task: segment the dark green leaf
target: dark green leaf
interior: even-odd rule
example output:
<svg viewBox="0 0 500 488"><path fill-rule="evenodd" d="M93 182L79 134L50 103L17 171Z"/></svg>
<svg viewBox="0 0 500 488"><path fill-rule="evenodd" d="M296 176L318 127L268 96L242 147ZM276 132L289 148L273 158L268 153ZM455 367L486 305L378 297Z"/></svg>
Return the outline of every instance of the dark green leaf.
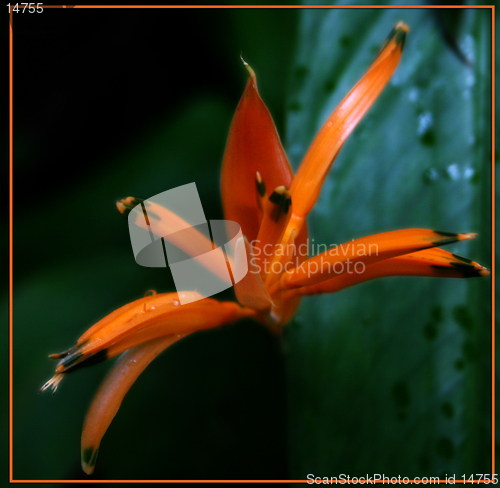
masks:
<svg viewBox="0 0 500 488"><path fill-rule="evenodd" d="M417 278L385 278L348 289L331 296L305 298L296 321L287 332L291 478L304 479L310 472L318 476L359 475L379 472L389 476L439 476L455 474L488 472L491 468L491 306L490 279L468 280ZM439 23L447 13L425 9L308 10L301 11L297 55L292 71L286 143L291 158L296 166L327 116L365 71L391 28L401 19L410 26L401 63L390 83L340 151L309 220L311 237L315 244L339 244L358 237L394 229L418 227L460 232L479 232L476 242L451 244L447 249L490 266L491 190L489 115L489 11L466 9L459 14L453 35L454 49Z"/></svg>

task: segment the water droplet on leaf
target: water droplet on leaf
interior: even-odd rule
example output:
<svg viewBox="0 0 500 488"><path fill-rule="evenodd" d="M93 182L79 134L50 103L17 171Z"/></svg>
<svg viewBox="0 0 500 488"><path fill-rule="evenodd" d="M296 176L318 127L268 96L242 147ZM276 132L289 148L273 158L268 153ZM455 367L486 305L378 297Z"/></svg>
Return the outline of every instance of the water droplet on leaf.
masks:
<svg viewBox="0 0 500 488"><path fill-rule="evenodd" d="M423 176L424 182L427 183L432 183L438 180L439 178L439 174L436 169L432 168L428 168L428 169L424 171Z"/></svg>
<svg viewBox="0 0 500 488"><path fill-rule="evenodd" d="M460 172L459 168L457 164L452 164L447 167L446 171L447 175L451 180L455 181L459 179L460 177Z"/></svg>

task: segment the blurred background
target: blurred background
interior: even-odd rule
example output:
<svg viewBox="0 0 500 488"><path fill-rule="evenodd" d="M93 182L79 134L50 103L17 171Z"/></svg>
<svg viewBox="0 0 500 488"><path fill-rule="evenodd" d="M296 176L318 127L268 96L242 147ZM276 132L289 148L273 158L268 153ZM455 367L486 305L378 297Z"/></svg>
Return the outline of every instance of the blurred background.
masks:
<svg viewBox="0 0 500 488"><path fill-rule="evenodd" d="M126 220L116 211L115 200L129 196L145 198L195 180L208 219L222 218L219 190L220 165L231 118L247 79L240 53L257 73L261 96L268 105L295 169L323 120L366 70L389 31L399 19L411 25L402 62L388 87L342 149L310 219L311 235L318 243L337 244L368 234L412 226L481 234L477 240L448 248L491 267L491 85L491 19L489 10L303 9L45 9L42 14L14 14L14 214L15 218L14 341L14 479L90 479L80 470L79 447L81 426L89 402L110 365L108 361L65 378L55 396L36 393L55 369L47 354L67 350L88 327L107 314L152 289L162 292L174 290L169 270L138 267L133 258ZM102 442L93 479L304 479L310 472L317 476L364 475L378 472L393 476L432 476L489 472L491 465L491 279L475 280L391 278L369 283L329 296L306 298L296 318L277 341L258 325L246 322L189 336L154 361L132 388ZM219 298L232 299L232 291Z"/></svg>

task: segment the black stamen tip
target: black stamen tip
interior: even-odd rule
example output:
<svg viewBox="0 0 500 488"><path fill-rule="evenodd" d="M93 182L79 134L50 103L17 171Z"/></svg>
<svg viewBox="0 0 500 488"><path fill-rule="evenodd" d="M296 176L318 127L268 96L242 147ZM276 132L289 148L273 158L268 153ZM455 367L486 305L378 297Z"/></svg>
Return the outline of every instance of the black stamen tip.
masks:
<svg viewBox="0 0 500 488"><path fill-rule="evenodd" d="M289 198L285 200L284 207L284 213L287 214L291 205L292 201L290 196Z"/></svg>
<svg viewBox="0 0 500 488"><path fill-rule="evenodd" d="M458 241L458 239L456 238L449 238L447 239L438 239L432 243L438 246L441 246L454 243Z"/></svg>
<svg viewBox="0 0 500 488"><path fill-rule="evenodd" d="M70 365L68 366L64 363L65 369L71 368L69 372L73 372L82 368L92 366L108 359L108 353L106 348L94 354L85 358L80 362L74 364L77 359L83 354L81 353L73 360L72 360Z"/></svg>
<svg viewBox="0 0 500 488"><path fill-rule="evenodd" d="M395 37L395 41L398 46L399 44L401 51L404 47L406 36L406 32L405 30L401 28L396 34Z"/></svg>
<svg viewBox="0 0 500 488"><path fill-rule="evenodd" d="M274 219L277 223L282 213L287 214L291 205L291 194L289 190L284 186L280 186L275 189L269 198L269 201L277 206L276 213L274 216Z"/></svg>
<svg viewBox="0 0 500 488"><path fill-rule="evenodd" d="M433 244L440 246L453 243L458 241L459 239L458 238L459 234L442 231L440 231L434 230L435 233L439 235L444 237L444 238L440 238L433 241Z"/></svg>
<svg viewBox="0 0 500 488"><path fill-rule="evenodd" d="M469 264L473 262L473 261L467 258L462 257L458 255L452 253L453 256L460 261Z"/></svg>
<svg viewBox="0 0 500 488"><path fill-rule="evenodd" d="M76 353L70 354L61 360L58 364L58 366L63 366L65 370L66 369L70 368L83 354L82 352L77 352L79 353L74 352Z"/></svg>
<svg viewBox="0 0 500 488"><path fill-rule="evenodd" d="M456 233L454 233L443 231L434 230L435 233L443 236L456 237L459 235Z"/></svg>
<svg viewBox="0 0 500 488"><path fill-rule="evenodd" d="M472 265L467 263L455 262L450 262L451 265L457 268L464 270L468 270L470 271L471 269L475 270L475 267Z"/></svg>
<svg viewBox="0 0 500 488"><path fill-rule="evenodd" d="M456 273L460 273L456 277L464 278L477 277L482 276L479 270L478 270L473 266L461 263L452 262L451 264L455 267L455 269L440 265L431 265L430 267L440 271L447 271L449 272L454 270ZM454 277L449 275L448 275L448 277Z"/></svg>
<svg viewBox="0 0 500 488"><path fill-rule="evenodd" d="M260 176L260 175L261 174L257 173L256 182L256 187L258 194L262 197L264 197L266 193L266 187L264 182Z"/></svg>
<svg viewBox="0 0 500 488"><path fill-rule="evenodd" d="M87 466L92 467L95 465L98 453L99 450L91 447L84 449L82 453L82 462L87 465Z"/></svg>
<svg viewBox="0 0 500 488"><path fill-rule="evenodd" d="M121 214L125 216L126 217L128 217L129 213L138 205L143 203L144 201L143 199L132 197L128 197L120 200L117 200L116 205Z"/></svg>

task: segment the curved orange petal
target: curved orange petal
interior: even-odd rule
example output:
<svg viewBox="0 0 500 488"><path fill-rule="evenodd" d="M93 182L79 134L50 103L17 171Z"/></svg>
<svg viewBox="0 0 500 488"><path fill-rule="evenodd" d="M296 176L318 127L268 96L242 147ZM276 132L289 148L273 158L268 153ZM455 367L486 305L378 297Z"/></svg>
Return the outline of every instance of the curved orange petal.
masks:
<svg viewBox="0 0 500 488"><path fill-rule="evenodd" d="M222 200L225 218L237 222L241 227L244 235L251 241L256 239L260 224L256 178L258 171L268 191L272 191L277 187L283 185L289 188L292 182L293 174L280 140L270 113L258 93L256 77L252 69L245 63L249 76L244 93L238 105L230 128L222 165L221 186Z"/></svg>
<svg viewBox="0 0 500 488"><path fill-rule="evenodd" d="M433 248L391 258L368 265L359 273L352 270L317 284L295 289L285 293L297 294L301 296L336 292L354 285L377 278L392 276L421 276L432 277L463 278L488 276L490 271L476 262L456 255L439 248Z"/></svg>
<svg viewBox="0 0 500 488"><path fill-rule="evenodd" d="M101 440L110 424L118 411L125 396L137 378L151 362L159 354L172 344L186 335L170 335L170 336L158 338L138 346L122 355L112 368L99 388L92 402L85 419L82 433L81 446L81 463L83 471L90 475L94 469Z"/></svg>
<svg viewBox="0 0 500 488"><path fill-rule="evenodd" d="M296 175L291 188L293 204L293 214L299 219L305 217L313 207L318 197L323 182L339 150L349 135L377 98L389 80L397 66L400 59L406 33L409 28L401 22L396 25L381 49L377 57L365 74L336 108L315 138L307 152Z"/></svg>
<svg viewBox="0 0 500 488"><path fill-rule="evenodd" d="M90 365L117 355L130 348L152 339L172 334L183 334L199 330L213 328L233 322L241 318L253 315L254 311L244 308L233 302L221 302L209 298L205 298L183 305L178 302L178 293L168 293L148 296L131 303L114 312L89 329L78 341L76 346L66 353L51 356L57 358L62 358L56 367L56 375L65 374L81 366L84 361ZM195 292L180 292L194 294L198 297L202 296ZM53 384L45 384L44 389Z"/></svg>
<svg viewBox="0 0 500 488"><path fill-rule="evenodd" d="M349 264L353 267L355 272L357 263L367 265L393 257L462 240L474 238L477 234L456 234L423 229L406 229L378 234L357 239L332 248L306 261L300 266L294 269L288 270L282 275L276 287L283 290L301 286L310 286L349 271ZM274 289L270 288L271 296Z"/></svg>
<svg viewBox="0 0 500 488"><path fill-rule="evenodd" d="M93 335L97 333L101 329L110 325L111 322L118 321L125 322L133 317L142 309L148 309L166 306L169 307L180 301L177 292L157 294L154 290L151 294L149 293L143 297L127 304L119 308L102 319L93 326L86 330L77 341L77 345L79 345L86 341Z"/></svg>

